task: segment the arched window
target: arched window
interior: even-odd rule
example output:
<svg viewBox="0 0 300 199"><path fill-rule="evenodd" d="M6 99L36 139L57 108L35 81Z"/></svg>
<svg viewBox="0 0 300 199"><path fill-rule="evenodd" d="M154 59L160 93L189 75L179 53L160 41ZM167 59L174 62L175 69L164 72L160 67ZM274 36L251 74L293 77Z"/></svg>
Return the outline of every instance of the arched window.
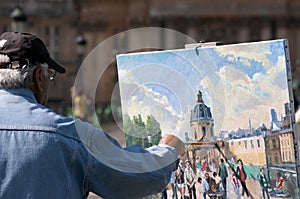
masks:
<svg viewBox="0 0 300 199"><path fill-rule="evenodd" d="M206 128L204 127L202 127L202 134L204 138L206 135Z"/></svg>

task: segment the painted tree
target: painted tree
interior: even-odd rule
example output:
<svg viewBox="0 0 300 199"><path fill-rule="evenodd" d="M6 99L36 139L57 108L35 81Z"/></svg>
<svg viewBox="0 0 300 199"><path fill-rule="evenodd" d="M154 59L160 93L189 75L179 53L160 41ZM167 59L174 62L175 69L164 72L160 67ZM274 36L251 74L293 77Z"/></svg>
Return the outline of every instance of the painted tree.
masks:
<svg viewBox="0 0 300 199"><path fill-rule="evenodd" d="M151 115L147 116L146 123L146 125L142 118L140 114L137 116L133 116L132 120L131 120L129 115L126 114L123 121L126 143L127 146L138 144L144 147L149 147L149 146L158 144L158 143L161 138L161 131L160 126L156 119Z"/></svg>
<svg viewBox="0 0 300 199"><path fill-rule="evenodd" d="M151 137L151 143L149 144L156 145L159 143L159 142L161 138L161 132L160 125L153 115L149 115L151 116L147 116L146 124L147 134L147 135Z"/></svg>

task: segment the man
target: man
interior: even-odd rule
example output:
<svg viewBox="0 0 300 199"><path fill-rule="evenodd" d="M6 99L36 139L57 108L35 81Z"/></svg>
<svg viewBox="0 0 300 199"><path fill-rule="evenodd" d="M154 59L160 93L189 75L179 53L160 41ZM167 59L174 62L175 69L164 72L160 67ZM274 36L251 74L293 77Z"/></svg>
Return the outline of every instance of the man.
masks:
<svg viewBox="0 0 300 199"><path fill-rule="evenodd" d="M209 185L206 180L201 178L202 177L198 177L198 179L196 185L196 191L198 192L198 196L201 196L202 194L203 199L206 199L206 196L209 190L210 190Z"/></svg>
<svg viewBox="0 0 300 199"><path fill-rule="evenodd" d="M172 199L178 199L177 190L177 188L175 180L175 172L177 171L173 171L171 176L170 183L170 184L172 188Z"/></svg>
<svg viewBox="0 0 300 199"><path fill-rule="evenodd" d="M222 187L223 187L225 193L225 197L226 197L227 191L227 182L226 180L228 176L228 174L226 166L224 162L224 159L220 158L222 159L220 159L221 163L219 167L219 175L221 179L222 183Z"/></svg>
<svg viewBox="0 0 300 199"><path fill-rule="evenodd" d="M196 173L197 177L201 176L201 162L199 157L196 157L195 165L196 169Z"/></svg>
<svg viewBox="0 0 300 199"><path fill-rule="evenodd" d="M46 199L61 198L68 199L87 198L89 192L93 192L102 197L110 199L129 198L139 198L162 191L170 180L171 173L177 167L178 155L184 153L184 144L176 137L172 135L164 135L159 145L146 149L136 146L128 147L123 149L118 142L104 132L81 120L64 117L46 108L48 96L48 87L56 72L64 73L65 69L58 63L51 58L43 42L37 37L31 34L7 32L0 35L0 153L0 198L41 198Z"/></svg>
<svg viewBox="0 0 300 199"><path fill-rule="evenodd" d="M192 199L192 198L196 199L196 195L195 184L196 177L194 172L191 166L191 162L190 161L186 161L186 168L184 172L184 176L185 180L186 183L188 188L189 194L190 199Z"/></svg>
<svg viewBox="0 0 300 199"><path fill-rule="evenodd" d="M276 184L276 189L278 190L282 190L283 188L283 184L284 180L280 173L277 173Z"/></svg>
<svg viewBox="0 0 300 199"><path fill-rule="evenodd" d="M246 181L247 177L244 167L243 162L240 158L237 162L238 164L236 171L237 176L241 183L242 187L242 192L241 194L244 198L245 192L248 198L249 196L250 195L248 190L246 186Z"/></svg>
<svg viewBox="0 0 300 199"><path fill-rule="evenodd" d="M262 193L262 199L266 199L266 198L270 199L270 197L268 191L268 182L264 172L264 168L262 166L260 169L259 180L259 182L261 187Z"/></svg>
<svg viewBox="0 0 300 199"><path fill-rule="evenodd" d="M215 189L216 187L217 191L221 191L221 186L220 185L222 182L222 180L220 176L218 176L217 172L213 172L213 179L214 179L216 184L215 185Z"/></svg>

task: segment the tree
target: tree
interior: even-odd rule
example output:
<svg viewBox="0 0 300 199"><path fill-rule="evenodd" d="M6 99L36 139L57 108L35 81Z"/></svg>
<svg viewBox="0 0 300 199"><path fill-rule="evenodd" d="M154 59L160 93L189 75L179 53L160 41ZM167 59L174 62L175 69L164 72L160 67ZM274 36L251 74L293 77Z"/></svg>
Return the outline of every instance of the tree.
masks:
<svg viewBox="0 0 300 199"><path fill-rule="evenodd" d="M146 127L148 131L148 136L151 136L151 144L153 145L157 145L159 142L161 138L161 132L160 125L153 115L149 115L151 116L147 116L146 125Z"/></svg>
<svg viewBox="0 0 300 199"><path fill-rule="evenodd" d="M130 115L126 114L123 121L126 143L127 146L138 144L144 147L149 147L150 145L154 145L158 144L161 138L161 131L160 126L156 119L151 115L147 116L146 123L145 125L145 121L144 123L140 114L137 116L133 116L132 121L129 116ZM150 140L148 139L151 138Z"/></svg>

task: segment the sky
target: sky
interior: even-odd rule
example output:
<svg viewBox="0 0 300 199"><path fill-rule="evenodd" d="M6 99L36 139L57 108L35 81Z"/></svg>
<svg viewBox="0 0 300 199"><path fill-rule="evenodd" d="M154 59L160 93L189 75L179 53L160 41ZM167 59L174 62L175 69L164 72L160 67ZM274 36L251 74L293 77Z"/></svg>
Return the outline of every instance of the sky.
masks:
<svg viewBox="0 0 300 199"><path fill-rule="evenodd" d="M136 115L141 114L143 118L151 114L157 119L160 124L163 133L173 133L183 138L185 132L190 132L190 114L196 103L198 89L202 92L204 102L211 110L214 121L214 132L237 130L239 128L248 128L250 119L253 127L258 127L263 123L270 128L271 117L270 109L274 108L279 116L284 114L284 103L289 102L287 78L287 64L284 40L274 40L259 42L247 43L192 49L180 49L164 51L121 54L117 56L117 62L123 114Z"/></svg>

